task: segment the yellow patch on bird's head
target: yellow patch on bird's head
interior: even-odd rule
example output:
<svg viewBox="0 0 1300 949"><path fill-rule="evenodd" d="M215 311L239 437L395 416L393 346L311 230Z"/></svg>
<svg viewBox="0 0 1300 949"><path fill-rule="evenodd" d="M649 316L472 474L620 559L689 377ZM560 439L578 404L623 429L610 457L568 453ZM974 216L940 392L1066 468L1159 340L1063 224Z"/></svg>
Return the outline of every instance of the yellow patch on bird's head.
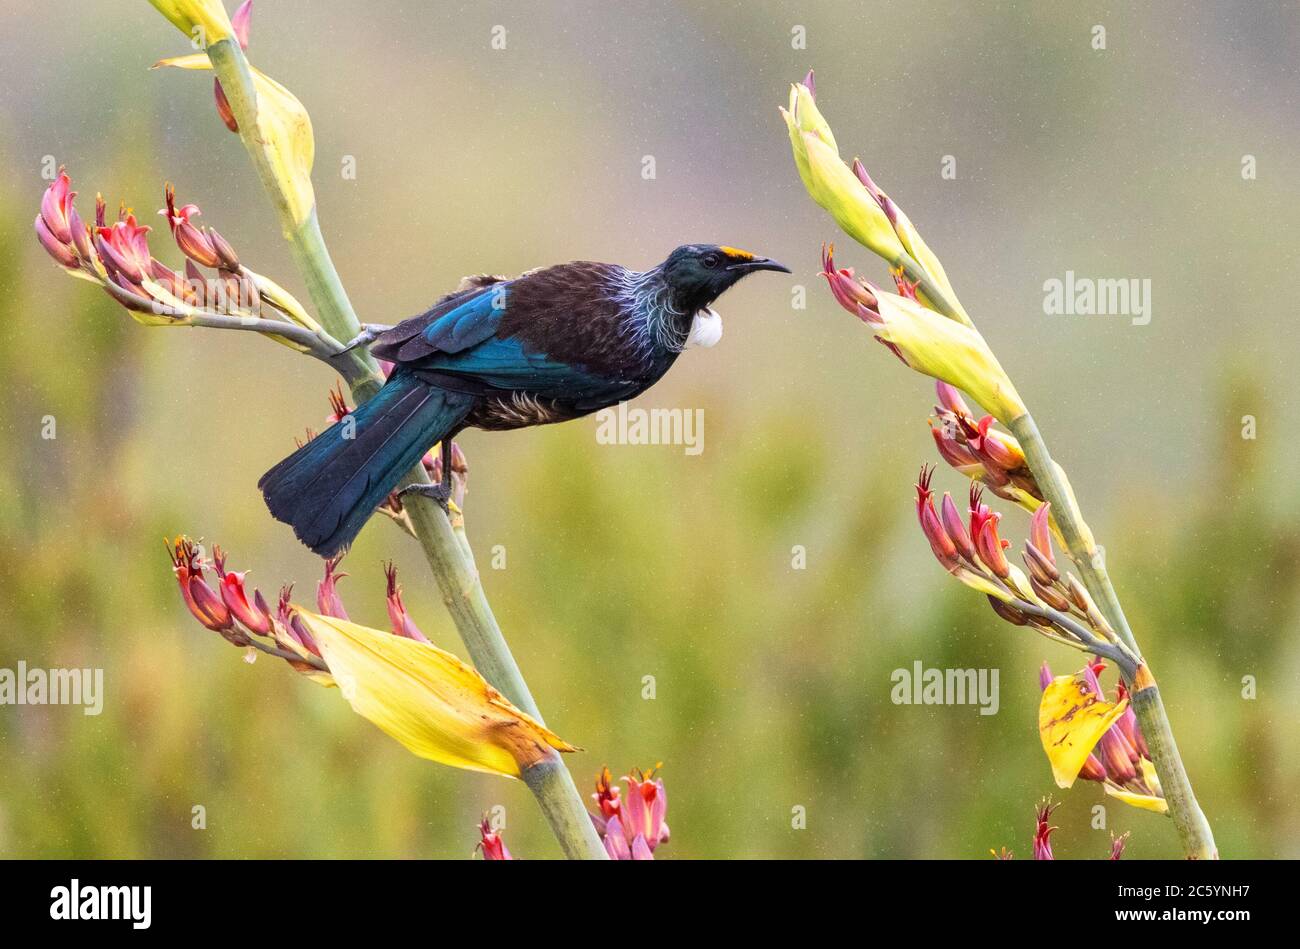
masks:
<svg viewBox="0 0 1300 949"><path fill-rule="evenodd" d="M750 252L730 246L719 246L720 251L729 257L745 261L754 259L755 255Z"/></svg>

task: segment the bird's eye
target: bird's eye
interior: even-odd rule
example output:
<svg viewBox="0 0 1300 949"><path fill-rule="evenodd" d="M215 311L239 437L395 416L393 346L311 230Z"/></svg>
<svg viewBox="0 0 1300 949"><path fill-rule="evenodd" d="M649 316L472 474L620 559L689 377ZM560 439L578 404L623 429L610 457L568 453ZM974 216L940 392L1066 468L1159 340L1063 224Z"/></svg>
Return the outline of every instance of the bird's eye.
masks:
<svg viewBox="0 0 1300 949"><path fill-rule="evenodd" d="M703 264L709 268L715 268L719 263L719 255L712 253L704 255Z"/></svg>

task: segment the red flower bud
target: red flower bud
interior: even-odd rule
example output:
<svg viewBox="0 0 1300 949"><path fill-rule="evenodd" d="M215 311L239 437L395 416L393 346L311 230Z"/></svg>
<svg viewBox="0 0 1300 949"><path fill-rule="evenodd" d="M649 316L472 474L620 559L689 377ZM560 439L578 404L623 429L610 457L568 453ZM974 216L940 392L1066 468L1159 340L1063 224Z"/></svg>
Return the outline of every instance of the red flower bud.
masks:
<svg viewBox="0 0 1300 949"><path fill-rule="evenodd" d="M514 859L501 837L491 826L490 820L484 818L479 826L481 840L477 849L481 850L485 860L510 860Z"/></svg>
<svg viewBox="0 0 1300 949"><path fill-rule="evenodd" d="M270 611L260 591L254 591L253 602L249 602L244 583L245 572L225 572L225 556L219 547L214 547L214 566L220 582L219 587L221 599L233 618L241 625L257 635L269 635L272 628L272 619Z"/></svg>
<svg viewBox="0 0 1300 949"><path fill-rule="evenodd" d="M957 548L953 540L949 536L934 508L930 483L934 469L930 466L923 466L916 487L917 494L916 505L918 520L925 536L935 556L946 569L950 569L958 564Z"/></svg>
<svg viewBox="0 0 1300 949"><path fill-rule="evenodd" d="M78 260L71 244L60 242L50 230L41 214L36 216L34 225L38 240L47 253L61 266L68 268L77 268Z"/></svg>
<svg viewBox="0 0 1300 949"><path fill-rule="evenodd" d="M230 132L238 134L238 124L219 79L214 79L214 98L217 111L219 116Z"/></svg>
<svg viewBox="0 0 1300 949"><path fill-rule="evenodd" d="M391 628L396 635L420 642L429 643L430 641L418 627L405 608L401 596L401 590L398 583L395 565L390 562L385 567L387 582L387 605Z"/></svg>
<svg viewBox="0 0 1300 949"><path fill-rule="evenodd" d="M1138 752L1140 756L1149 760L1151 756L1131 703L1116 724L1132 747ZM1128 695L1128 689L1121 679L1117 685L1117 699L1122 700Z"/></svg>
<svg viewBox="0 0 1300 949"><path fill-rule="evenodd" d="M40 209L40 216L52 236L61 244L70 244L73 239L70 220L70 214L76 193L70 190L70 178L61 166L56 178L43 194Z"/></svg>
<svg viewBox="0 0 1300 949"><path fill-rule="evenodd" d="M1050 835L1058 828L1050 825L1050 818L1052 813L1058 805L1053 805L1048 798L1040 804L1037 810L1036 818L1037 822L1033 844L1034 860L1054 860L1050 842Z"/></svg>
<svg viewBox="0 0 1300 949"><path fill-rule="evenodd" d="M824 244L822 251L823 276L827 279L832 293L836 300L843 308L869 322L870 318L862 316L859 310L864 309L874 315L878 302L876 297L865 283L856 279L851 268L836 270L833 259L833 245Z"/></svg>
<svg viewBox="0 0 1300 949"><path fill-rule="evenodd" d="M334 557L324 561L324 577L317 585L317 600L318 610L321 614L349 621L349 617L338 593L336 584L338 579L348 575L344 573L335 573L341 557Z"/></svg>
<svg viewBox="0 0 1300 949"><path fill-rule="evenodd" d="M942 381L936 381L936 390L939 401L940 407L960 416L971 417L971 412L961 395L959 390L950 384Z"/></svg>
<svg viewBox="0 0 1300 949"><path fill-rule="evenodd" d="M932 436L939 454L947 464L965 474L982 474L984 470L981 461L969 447L946 434L942 428L931 425Z"/></svg>
<svg viewBox="0 0 1300 949"><path fill-rule="evenodd" d="M203 577L203 568L197 546L185 536L178 536L169 547L169 555L172 560L174 572L185 604L195 618L208 629L216 631L230 630L234 624L229 611L218 594L209 587Z"/></svg>
<svg viewBox="0 0 1300 949"><path fill-rule="evenodd" d="M242 50L247 50L249 45L252 7L252 0L245 0L231 16L231 23L236 38Z"/></svg>
<svg viewBox="0 0 1300 949"><path fill-rule="evenodd" d="M1010 566L1004 554L1004 547L1006 543L999 538L997 531L1000 514L994 513L982 520L979 533L973 538L980 560L997 576L1005 580L1010 574Z"/></svg>
<svg viewBox="0 0 1300 949"><path fill-rule="evenodd" d="M940 508L942 525L959 554L973 565L976 555L974 544L967 531L963 519L959 513L950 495L945 491Z"/></svg>

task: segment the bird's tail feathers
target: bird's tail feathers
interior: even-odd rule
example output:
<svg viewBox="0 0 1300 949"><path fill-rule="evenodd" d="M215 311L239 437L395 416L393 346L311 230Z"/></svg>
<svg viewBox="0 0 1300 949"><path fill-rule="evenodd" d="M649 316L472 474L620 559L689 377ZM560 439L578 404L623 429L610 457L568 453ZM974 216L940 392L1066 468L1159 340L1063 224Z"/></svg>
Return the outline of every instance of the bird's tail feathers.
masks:
<svg viewBox="0 0 1300 949"><path fill-rule="evenodd" d="M272 516L292 526L298 539L322 557L330 557L351 543L375 509L434 444L458 429L471 409L474 397L429 385L398 370L378 394L269 470L258 482Z"/></svg>

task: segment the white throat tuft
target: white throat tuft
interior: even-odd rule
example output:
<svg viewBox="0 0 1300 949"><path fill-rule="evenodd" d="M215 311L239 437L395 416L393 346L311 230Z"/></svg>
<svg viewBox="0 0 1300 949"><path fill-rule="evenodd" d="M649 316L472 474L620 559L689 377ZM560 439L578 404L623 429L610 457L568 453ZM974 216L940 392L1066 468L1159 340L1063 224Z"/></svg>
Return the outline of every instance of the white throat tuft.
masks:
<svg viewBox="0 0 1300 949"><path fill-rule="evenodd" d="M723 333L722 319L719 313L710 307L705 307L694 315L688 336L686 341L685 348L710 348L714 346L721 340Z"/></svg>

